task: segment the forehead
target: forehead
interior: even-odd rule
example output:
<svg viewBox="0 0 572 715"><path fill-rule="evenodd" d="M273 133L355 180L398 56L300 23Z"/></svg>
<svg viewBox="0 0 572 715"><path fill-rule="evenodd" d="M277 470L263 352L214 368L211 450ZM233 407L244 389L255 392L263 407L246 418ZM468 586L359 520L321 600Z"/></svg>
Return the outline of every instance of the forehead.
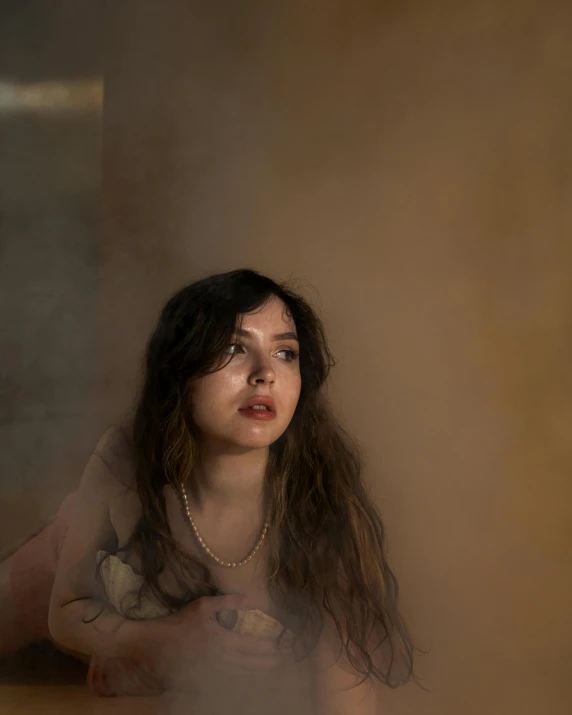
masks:
<svg viewBox="0 0 572 715"><path fill-rule="evenodd" d="M250 326L261 328L267 326L274 328L295 328L295 323L286 304L277 297L273 297L264 305L250 313L239 315L237 321L237 328L242 320L242 328Z"/></svg>

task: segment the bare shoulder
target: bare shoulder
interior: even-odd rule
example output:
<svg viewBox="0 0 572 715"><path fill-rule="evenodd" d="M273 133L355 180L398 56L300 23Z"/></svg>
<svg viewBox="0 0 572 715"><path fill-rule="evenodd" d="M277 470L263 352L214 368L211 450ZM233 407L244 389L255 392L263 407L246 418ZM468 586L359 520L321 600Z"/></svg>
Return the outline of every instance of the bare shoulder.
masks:
<svg viewBox="0 0 572 715"><path fill-rule="evenodd" d="M103 434L95 448L94 453L105 469L106 475L103 488L107 490L107 500L109 511L109 518L114 530L119 546L124 546L128 541L141 515L141 506L136 483L136 455L130 425L112 425Z"/></svg>
<svg viewBox="0 0 572 715"><path fill-rule="evenodd" d="M130 425L111 425L103 434L99 440L93 452L105 466L109 475L116 482L116 486L120 486L128 490L135 490L135 454Z"/></svg>

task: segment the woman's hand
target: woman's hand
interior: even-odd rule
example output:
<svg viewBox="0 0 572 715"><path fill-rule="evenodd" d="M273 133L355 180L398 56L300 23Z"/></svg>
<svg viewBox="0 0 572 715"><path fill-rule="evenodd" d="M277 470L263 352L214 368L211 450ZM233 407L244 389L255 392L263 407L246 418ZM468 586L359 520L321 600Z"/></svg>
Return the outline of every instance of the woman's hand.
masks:
<svg viewBox="0 0 572 715"><path fill-rule="evenodd" d="M158 672L168 687L198 687L217 674L233 673L240 674L255 671L274 669L290 661L291 655L278 650L277 640L269 637L237 634L226 629L215 619L218 612L226 610L238 610L246 607L246 597L234 595L203 597L192 602L178 612L157 621L162 627L156 630L158 641L154 660Z"/></svg>

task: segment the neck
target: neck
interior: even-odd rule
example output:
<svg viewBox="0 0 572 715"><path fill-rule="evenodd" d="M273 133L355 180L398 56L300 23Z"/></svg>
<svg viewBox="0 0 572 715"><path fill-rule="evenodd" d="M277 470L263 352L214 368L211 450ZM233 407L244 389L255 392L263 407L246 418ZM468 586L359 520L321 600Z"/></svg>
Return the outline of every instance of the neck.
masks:
<svg viewBox="0 0 572 715"><path fill-rule="evenodd" d="M186 486L190 502L198 513L218 514L231 512L258 511L264 507L264 483L269 449L265 448L250 450L241 454L226 454L204 451L193 470L189 482Z"/></svg>

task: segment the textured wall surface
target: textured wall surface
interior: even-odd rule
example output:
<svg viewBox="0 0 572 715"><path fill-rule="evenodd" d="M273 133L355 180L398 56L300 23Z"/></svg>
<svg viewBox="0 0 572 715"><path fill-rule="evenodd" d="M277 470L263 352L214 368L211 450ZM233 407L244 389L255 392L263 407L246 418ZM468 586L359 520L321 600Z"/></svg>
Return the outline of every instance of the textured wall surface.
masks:
<svg viewBox="0 0 572 715"><path fill-rule="evenodd" d="M419 659L417 671L430 694L413 686L384 694L381 712L401 715L564 714L569 712L572 628L570 434L572 423L570 366L571 171L572 51L570 47L571 5L557 0L434 2L246 2L225 4L129 0L107 4L106 111L104 121L104 224L100 302L102 353L98 407L103 421L128 406L143 343L166 296L183 283L210 272L251 265L280 279L295 275L324 318L337 361L330 394L347 426L368 452L367 476L386 519L390 556L401 584L403 608L416 643L432 653Z"/></svg>
<svg viewBox="0 0 572 715"><path fill-rule="evenodd" d="M69 489L76 485L98 431L93 419L92 396L97 375L97 312L102 90L101 13L91 2L3 2L0 23L0 374L0 548L25 535L52 515Z"/></svg>

